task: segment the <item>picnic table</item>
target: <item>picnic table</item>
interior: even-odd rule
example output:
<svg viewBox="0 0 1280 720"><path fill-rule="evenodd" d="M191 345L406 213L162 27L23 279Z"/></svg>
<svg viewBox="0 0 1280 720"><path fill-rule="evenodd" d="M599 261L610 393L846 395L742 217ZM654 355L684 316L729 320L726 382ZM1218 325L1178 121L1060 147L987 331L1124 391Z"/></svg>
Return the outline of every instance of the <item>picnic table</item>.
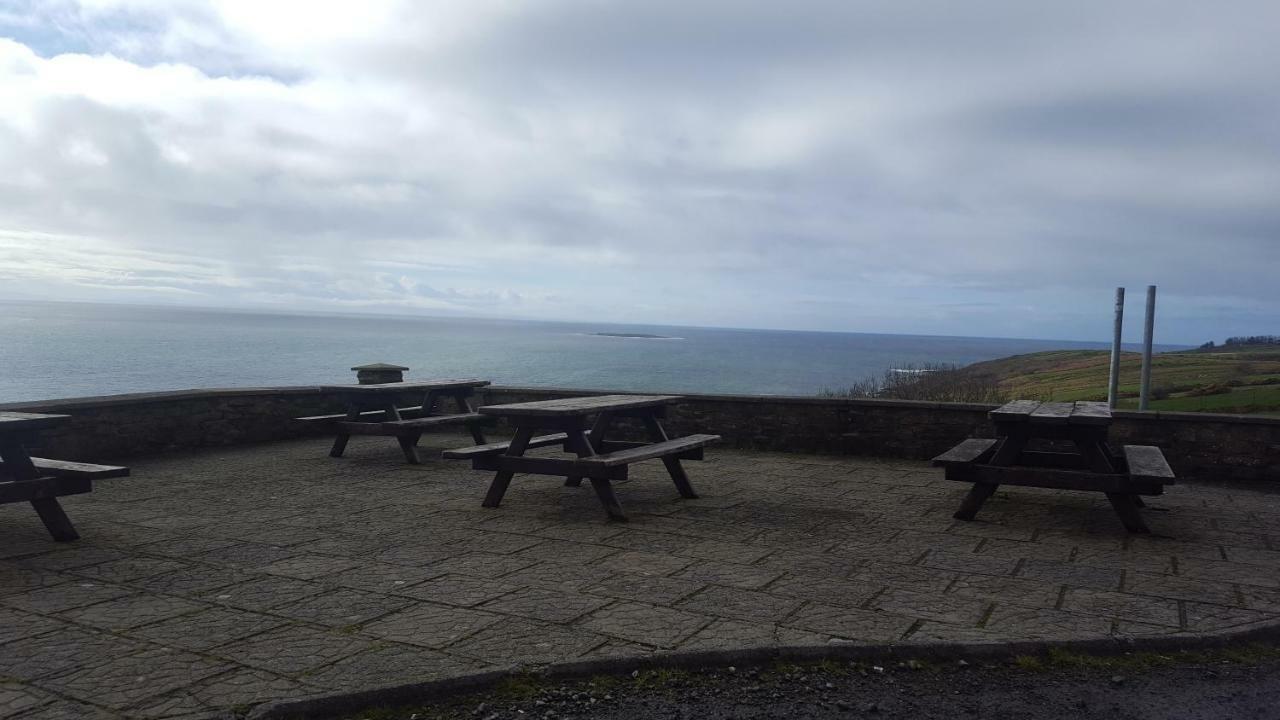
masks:
<svg viewBox="0 0 1280 720"><path fill-rule="evenodd" d="M30 456L28 447L35 444L41 431L57 426L70 418L66 415L11 412L0 412L0 504L28 501L55 540L61 542L78 540L79 535L58 501L58 497L92 492L92 480L128 476L129 468L62 461Z"/></svg>
<svg viewBox="0 0 1280 720"><path fill-rule="evenodd" d="M450 459L472 459L473 468L496 472L483 503L484 507L498 507L515 473L526 473L566 477L565 486L578 487L584 478L588 479L610 519L623 521L627 519L613 490L612 481L626 480L630 463L661 458L681 497L697 498L681 463L681 459L702 460L704 447L720 440L718 435L698 434L670 439L661 423L668 407L681 401L680 396L658 395L606 395L487 406L481 407L479 413L488 417L505 418L515 426L515 432L512 441L444 451L443 456ZM643 424L648 441L609 440L608 435L617 419L632 418ZM526 450L561 444L563 451L576 454L576 458L525 457ZM535 436L536 431L556 431L542 436Z"/></svg>
<svg viewBox="0 0 1280 720"><path fill-rule="evenodd" d="M346 405L345 413L295 418L299 422L332 425L336 436L329 456L342 457L352 434L396 437L407 462L418 465L421 461L416 448L423 431L428 428L446 425L465 424L477 445L487 442L478 425L485 419L472 408L470 400L477 388L489 385L489 381L476 379L440 379L423 381L356 385L322 386L321 390L341 395ZM422 393L422 399L419 405L402 407L397 404L400 398L411 393ZM453 413L439 413L440 400L452 397L457 411Z"/></svg>
<svg viewBox="0 0 1280 720"><path fill-rule="evenodd" d="M970 438L933 460L935 465L944 467L947 479L974 483L953 517L970 521L1001 484L1103 492L1129 533L1150 533L1138 509L1146 506L1140 496L1162 495L1165 486L1175 483L1174 475L1158 446L1125 445L1119 454L1112 451L1107 439L1113 416L1106 402L1046 402L1016 399L988 413L996 429L997 439ZM1075 451L1030 449L1032 442L1042 440L1069 443Z"/></svg>

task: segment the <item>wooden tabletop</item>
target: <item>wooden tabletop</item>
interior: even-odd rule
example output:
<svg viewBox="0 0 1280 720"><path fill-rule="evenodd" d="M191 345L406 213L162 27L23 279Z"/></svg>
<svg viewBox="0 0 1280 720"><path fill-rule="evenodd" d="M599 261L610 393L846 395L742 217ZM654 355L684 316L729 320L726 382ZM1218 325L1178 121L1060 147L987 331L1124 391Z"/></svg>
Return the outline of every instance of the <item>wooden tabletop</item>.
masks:
<svg viewBox="0 0 1280 720"><path fill-rule="evenodd" d="M54 426L67 420L71 416L58 414L45 414L14 412L0 412L0 432L37 430Z"/></svg>
<svg viewBox="0 0 1280 720"><path fill-rule="evenodd" d="M679 396L663 395L605 395L599 396L578 397L521 403L485 406L479 408L477 412L487 415L516 418L523 417L568 417L588 415L605 411L627 410L673 404L683 399Z"/></svg>
<svg viewBox="0 0 1280 720"><path fill-rule="evenodd" d="M446 390L483 387L489 385L491 381L476 379L438 379L421 381L358 385L329 385L320 387L322 391L358 395L374 395L433 390Z"/></svg>
<svg viewBox="0 0 1280 720"><path fill-rule="evenodd" d="M1045 402L1029 400L1014 400L988 413L991 420L998 422L1026 422L1048 424L1098 425L1109 425L1112 420L1110 409L1106 402Z"/></svg>

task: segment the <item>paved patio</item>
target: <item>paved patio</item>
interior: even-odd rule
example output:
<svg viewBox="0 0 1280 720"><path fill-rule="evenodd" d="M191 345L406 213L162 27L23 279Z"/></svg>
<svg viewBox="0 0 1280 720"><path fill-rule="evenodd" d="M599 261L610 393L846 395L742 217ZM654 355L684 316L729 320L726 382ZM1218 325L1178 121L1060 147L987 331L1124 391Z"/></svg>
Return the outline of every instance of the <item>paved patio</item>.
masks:
<svg viewBox="0 0 1280 720"><path fill-rule="evenodd" d="M975 523L951 520L964 488L922 463L710 450L707 462L688 464L702 500L680 500L659 463L639 465L617 491L633 522L608 524L589 486L566 489L550 477L517 478L500 510L479 507L489 477L458 461L406 466L393 442L355 439L345 459L329 459L324 439L171 456L133 463L134 477L100 483L97 493L64 501L84 540L64 547L50 541L29 507L0 507L0 718L182 717L291 697L404 684L490 668L676 650L826 643L834 639L870 642L1089 638L1211 632L1280 619L1280 496L1191 485L1177 485L1146 514L1159 537L1127 537L1102 495L1019 489L998 493ZM462 436L429 435L422 444L437 449L468 444Z"/></svg>

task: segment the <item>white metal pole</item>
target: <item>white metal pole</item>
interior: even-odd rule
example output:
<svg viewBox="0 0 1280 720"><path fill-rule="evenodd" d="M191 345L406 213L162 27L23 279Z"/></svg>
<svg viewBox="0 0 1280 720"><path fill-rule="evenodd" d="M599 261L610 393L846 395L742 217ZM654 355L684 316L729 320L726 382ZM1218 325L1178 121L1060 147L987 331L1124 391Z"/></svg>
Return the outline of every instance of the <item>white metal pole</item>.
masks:
<svg viewBox="0 0 1280 720"><path fill-rule="evenodd" d="M1139 408L1141 410L1147 410L1150 390L1155 305L1156 299L1156 285L1150 285L1147 289L1146 311L1144 331L1144 339Z"/></svg>
<svg viewBox="0 0 1280 720"><path fill-rule="evenodd" d="M1117 287L1115 295L1114 326L1107 400L1110 408L1115 408L1117 400L1122 339L1125 287Z"/></svg>

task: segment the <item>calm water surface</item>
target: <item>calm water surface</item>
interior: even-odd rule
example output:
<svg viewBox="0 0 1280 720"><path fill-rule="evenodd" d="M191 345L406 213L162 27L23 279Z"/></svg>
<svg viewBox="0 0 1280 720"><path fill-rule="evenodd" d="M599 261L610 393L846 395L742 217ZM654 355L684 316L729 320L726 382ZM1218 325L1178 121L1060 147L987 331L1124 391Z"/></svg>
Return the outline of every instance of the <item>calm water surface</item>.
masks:
<svg viewBox="0 0 1280 720"><path fill-rule="evenodd" d="M762 394L812 395L823 388L837 388L907 363L937 362L962 364L1047 349L1102 348L1105 344L1062 341L557 323L418 317L278 315L212 310L74 304L0 303L0 402L179 389L354 382L351 366L372 362L391 362L411 367L409 378L480 376L496 383L620 390ZM643 333L680 338L663 340L596 336L599 332Z"/></svg>

